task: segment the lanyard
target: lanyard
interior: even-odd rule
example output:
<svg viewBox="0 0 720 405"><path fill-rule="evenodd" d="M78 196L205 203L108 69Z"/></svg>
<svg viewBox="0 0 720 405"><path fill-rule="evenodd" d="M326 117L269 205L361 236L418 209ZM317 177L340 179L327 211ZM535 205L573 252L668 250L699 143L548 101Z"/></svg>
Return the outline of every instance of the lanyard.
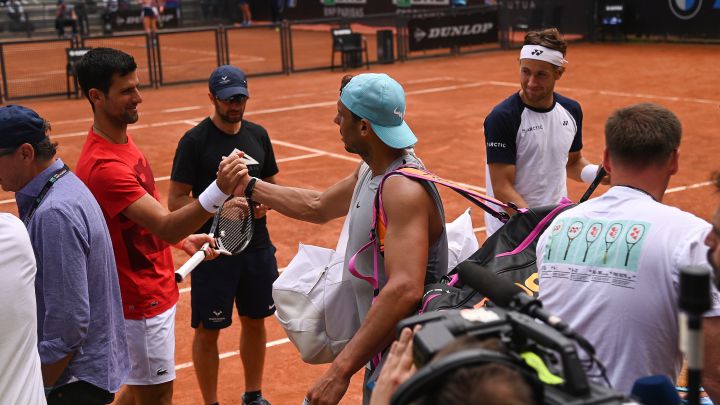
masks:
<svg viewBox="0 0 720 405"><path fill-rule="evenodd" d="M62 177L70 171L69 167L65 165L53 174L35 199L27 217L25 218L24 222L27 227L32 217L42 202L44 198L52 186Z"/></svg>

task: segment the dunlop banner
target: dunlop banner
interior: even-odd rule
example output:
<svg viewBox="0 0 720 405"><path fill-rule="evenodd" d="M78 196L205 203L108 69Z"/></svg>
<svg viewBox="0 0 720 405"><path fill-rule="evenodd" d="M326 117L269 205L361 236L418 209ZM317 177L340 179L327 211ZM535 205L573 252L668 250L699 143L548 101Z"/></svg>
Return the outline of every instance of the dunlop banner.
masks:
<svg viewBox="0 0 720 405"><path fill-rule="evenodd" d="M415 51L489 43L498 42L498 11L491 11L440 17L411 19L408 23L409 43L409 51Z"/></svg>

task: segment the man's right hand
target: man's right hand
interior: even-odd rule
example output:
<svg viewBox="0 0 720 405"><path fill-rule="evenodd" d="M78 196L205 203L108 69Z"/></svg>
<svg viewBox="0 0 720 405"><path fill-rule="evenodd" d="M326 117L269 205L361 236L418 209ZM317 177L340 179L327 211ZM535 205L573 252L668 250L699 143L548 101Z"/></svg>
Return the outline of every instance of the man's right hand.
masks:
<svg viewBox="0 0 720 405"><path fill-rule="evenodd" d="M237 197L245 197L245 190L251 178L248 171L246 170L244 174L240 178L232 192L233 195Z"/></svg>
<svg viewBox="0 0 720 405"><path fill-rule="evenodd" d="M249 178L247 166L240 160L243 155L243 151L237 153L233 153L226 157L220 162L217 174L217 186L226 194L232 194L241 178ZM246 179L245 184L248 183Z"/></svg>

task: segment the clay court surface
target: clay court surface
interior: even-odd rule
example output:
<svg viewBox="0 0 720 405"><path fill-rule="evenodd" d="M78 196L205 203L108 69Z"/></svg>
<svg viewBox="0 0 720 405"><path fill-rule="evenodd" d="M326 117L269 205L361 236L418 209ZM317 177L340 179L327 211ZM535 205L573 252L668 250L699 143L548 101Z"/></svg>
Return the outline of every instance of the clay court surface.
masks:
<svg viewBox="0 0 720 405"><path fill-rule="evenodd" d="M602 157L604 120L615 108L639 102L657 102L671 109L680 117L684 128L680 171L672 180L664 202L709 219L720 198L707 181L711 172L720 169L720 149L717 132L720 127L720 100L715 79L720 58L719 47L698 45L618 44L613 45L571 44L567 58L571 64L555 90L580 102L584 110L584 155L596 163ZM370 71L388 73L403 84L407 93L407 121L420 140L416 150L429 168L443 177L483 188L485 183L485 154L482 123L492 107L518 89L517 51L501 51L375 66ZM268 128L280 166L279 183L321 190L350 173L358 163L358 157L345 153L337 127L333 124L341 72L321 72L251 78L246 118ZM144 90L139 122L129 130L150 161L164 205L166 201L169 174L176 145L181 135L211 112L205 83ZM274 404L300 404L307 389L327 367L305 365L275 319L271 317L266 322L268 329L268 347L263 394ZM91 108L85 100L50 99L19 102L37 111L52 123L52 138L60 143L59 154L73 169L91 123ZM324 225L307 224L270 212L268 223L281 268L295 255L298 242L333 247L342 223L339 219ZM189 282L182 283L176 326L176 354L177 376L174 399L175 404L202 404L192 365ZM220 336L220 350L224 357L220 363L219 399L222 404L239 404L243 388L242 366L236 351L239 334L238 321ZM458 215L471 204L450 192L442 191L449 220ZM360 403L361 379L357 374L342 404ZM185 66L199 77L208 76L215 60ZM0 210L17 213L12 193L0 192ZM482 212L474 208L473 219L479 240L484 240ZM578 199L584 186L569 180L570 199ZM176 251L176 266L182 264L187 256ZM237 60L259 58L264 55L237 55ZM140 50L137 59L147 57Z"/></svg>

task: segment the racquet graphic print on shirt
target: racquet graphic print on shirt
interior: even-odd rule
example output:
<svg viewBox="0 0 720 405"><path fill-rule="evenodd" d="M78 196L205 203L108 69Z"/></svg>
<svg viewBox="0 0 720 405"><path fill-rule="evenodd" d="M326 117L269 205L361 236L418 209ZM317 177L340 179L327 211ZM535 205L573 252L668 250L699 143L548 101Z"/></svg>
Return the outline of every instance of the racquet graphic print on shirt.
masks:
<svg viewBox="0 0 720 405"><path fill-rule="evenodd" d="M605 249L603 261L603 264L607 264L609 251L611 247L617 239L623 229L623 225L619 223L615 223L610 226L605 236Z"/></svg>
<svg viewBox="0 0 720 405"><path fill-rule="evenodd" d="M635 224L631 226L629 233L627 233L626 238L627 251L625 261L625 266L628 266L631 251L638 242L642 237L645 231L645 226L641 224Z"/></svg>
<svg viewBox="0 0 720 405"><path fill-rule="evenodd" d="M221 254L230 255L235 255L243 251L248 245L253 236L254 228L254 204L252 200L241 197L230 197L225 202L216 212L208 235L215 239L216 248ZM188 261L175 272L176 283L183 281L188 274L203 261L206 255L205 251L210 248L207 242Z"/></svg>
<svg viewBox="0 0 720 405"><path fill-rule="evenodd" d="M593 243L595 242L602 231L603 227L602 223L593 223L586 234L586 241L587 245L583 259L583 262L586 262L589 250Z"/></svg>
<svg viewBox="0 0 720 405"><path fill-rule="evenodd" d="M574 221L570 226L567 231L568 240L568 244L566 248L563 260L567 260L567 256L571 246L574 240L578 237L582 230L584 226L583 222L579 221Z"/></svg>
<svg viewBox="0 0 720 405"><path fill-rule="evenodd" d="M550 240L548 244L548 253L547 257L549 260L552 252L553 243L556 238L555 238L561 231L563 227L563 221L558 221L552 228Z"/></svg>

